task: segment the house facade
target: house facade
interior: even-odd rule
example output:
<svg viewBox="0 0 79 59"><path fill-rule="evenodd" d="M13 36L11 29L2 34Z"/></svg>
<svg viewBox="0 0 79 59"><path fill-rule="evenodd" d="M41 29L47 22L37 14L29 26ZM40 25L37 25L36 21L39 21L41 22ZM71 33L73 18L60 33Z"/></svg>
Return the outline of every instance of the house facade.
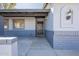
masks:
<svg viewBox="0 0 79 59"><path fill-rule="evenodd" d="M72 4L66 3L55 3L53 4L47 4L47 7L43 7L46 9L50 9L50 11L48 15L48 19L46 25L47 23L46 28L47 32L46 33L46 37L51 46L56 49L74 49L72 50L77 49L78 50L79 49L78 45L79 47L79 19L78 21L79 17L78 18L79 13L78 10L79 12L79 4L77 3L70 3Z"/></svg>
<svg viewBox="0 0 79 59"><path fill-rule="evenodd" d="M18 10L19 9L13 10L14 9L10 10L0 10L0 35L3 36L3 35L6 36L13 36L22 37L20 36L25 37L46 37L47 40L51 46L52 47L56 49L56 48L59 49L79 49L78 44L79 46L79 22L78 18L79 20L78 14L79 16L79 4L66 4L68 3L64 4L63 3L59 4L50 4L46 3L46 5L45 3L43 9L37 10L27 10L29 9L21 10L20 9Z"/></svg>
<svg viewBox="0 0 79 59"><path fill-rule="evenodd" d="M8 10L3 10L1 11L2 17L0 17L4 20L1 20L1 24L5 26L0 27L3 28L4 28L4 30L2 29L4 33L2 34L5 36L17 36L22 37L23 36L28 37L32 37L44 35L44 31L45 29L44 28L45 24L44 26L45 16L47 16L49 10L22 10L18 9L20 10L12 10L6 11Z"/></svg>

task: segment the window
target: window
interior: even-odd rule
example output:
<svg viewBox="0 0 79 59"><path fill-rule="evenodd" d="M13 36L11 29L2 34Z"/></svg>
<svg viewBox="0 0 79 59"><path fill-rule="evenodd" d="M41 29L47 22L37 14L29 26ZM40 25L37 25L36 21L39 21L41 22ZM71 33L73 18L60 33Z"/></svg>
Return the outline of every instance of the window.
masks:
<svg viewBox="0 0 79 59"><path fill-rule="evenodd" d="M4 30L8 30L9 26L9 20L8 19L4 19Z"/></svg>
<svg viewBox="0 0 79 59"><path fill-rule="evenodd" d="M13 25L14 29L23 29L24 27L24 19L13 19Z"/></svg>

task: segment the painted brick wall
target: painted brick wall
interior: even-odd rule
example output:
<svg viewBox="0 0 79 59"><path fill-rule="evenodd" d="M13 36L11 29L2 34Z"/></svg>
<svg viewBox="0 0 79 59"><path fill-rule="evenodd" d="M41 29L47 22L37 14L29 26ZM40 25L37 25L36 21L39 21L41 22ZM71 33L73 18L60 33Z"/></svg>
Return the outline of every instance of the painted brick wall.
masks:
<svg viewBox="0 0 79 59"><path fill-rule="evenodd" d="M53 47L56 49L79 49L79 32L77 31L57 31L55 32L54 33L54 38L52 39L54 39L53 43Z"/></svg>

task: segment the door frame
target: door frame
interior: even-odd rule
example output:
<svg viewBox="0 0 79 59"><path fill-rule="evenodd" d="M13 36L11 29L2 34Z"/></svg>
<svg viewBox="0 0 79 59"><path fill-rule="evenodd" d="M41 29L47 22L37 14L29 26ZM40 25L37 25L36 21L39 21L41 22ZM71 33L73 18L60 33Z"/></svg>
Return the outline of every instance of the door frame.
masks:
<svg viewBox="0 0 79 59"><path fill-rule="evenodd" d="M44 21L37 21L38 18L42 18L42 17L38 17L37 19L36 17L36 23L35 28L36 26L35 35L37 37L39 37L37 33L37 23L39 22L43 22L43 26L42 26L44 29ZM42 32L43 30L43 34L45 37L45 33L43 28ZM45 17L43 17L43 18L44 18Z"/></svg>

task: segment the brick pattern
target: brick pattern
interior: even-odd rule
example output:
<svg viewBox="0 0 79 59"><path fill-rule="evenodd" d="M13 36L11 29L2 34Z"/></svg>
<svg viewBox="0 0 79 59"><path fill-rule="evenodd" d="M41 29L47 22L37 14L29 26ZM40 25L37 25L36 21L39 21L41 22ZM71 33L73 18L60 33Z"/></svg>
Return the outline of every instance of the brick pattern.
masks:
<svg viewBox="0 0 79 59"><path fill-rule="evenodd" d="M78 45L79 47L79 32L77 31L56 31L55 33L54 31L53 44L54 48L63 49L79 49Z"/></svg>

